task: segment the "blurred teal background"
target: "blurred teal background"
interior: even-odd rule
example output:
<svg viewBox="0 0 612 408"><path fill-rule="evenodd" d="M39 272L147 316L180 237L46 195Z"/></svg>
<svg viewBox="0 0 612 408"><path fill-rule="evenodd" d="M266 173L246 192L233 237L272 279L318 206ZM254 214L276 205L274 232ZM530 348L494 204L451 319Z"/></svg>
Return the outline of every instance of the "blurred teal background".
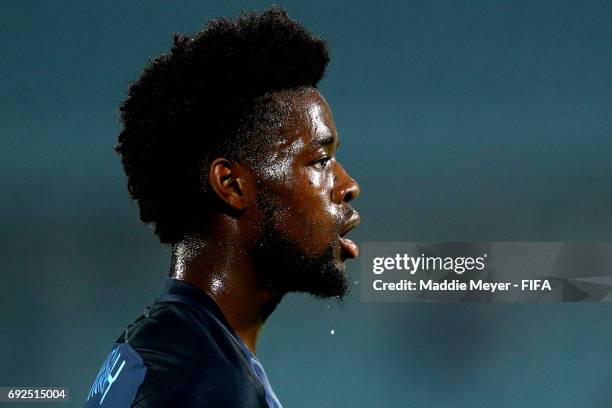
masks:
<svg viewBox="0 0 612 408"><path fill-rule="evenodd" d="M612 3L605 1L413 1L283 2L290 15L330 41L333 61L320 88L332 106L342 142L339 157L361 186L363 194L354 204L362 213L363 224L352 235L359 241L612 241ZM169 266L169 249L159 245L149 228L139 223L135 204L129 200L120 163L112 149L119 129L116 108L148 59L170 48L172 32L196 33L210 17L236 15L243 9L263 9L269 2L228 2L180 1L83 2L9 1L0 2L0 197L2 265L0 307L0 385L50 385L71 387L73 401L60 406L80 407L99 367L117 336L157 296ZM359 263L348 264L356 290L342 305L317 301L304 295L289 295L270 319L259 341L258 352L277 394L285 407L612 407L612 304L363 304L359 298Z"/></svg>

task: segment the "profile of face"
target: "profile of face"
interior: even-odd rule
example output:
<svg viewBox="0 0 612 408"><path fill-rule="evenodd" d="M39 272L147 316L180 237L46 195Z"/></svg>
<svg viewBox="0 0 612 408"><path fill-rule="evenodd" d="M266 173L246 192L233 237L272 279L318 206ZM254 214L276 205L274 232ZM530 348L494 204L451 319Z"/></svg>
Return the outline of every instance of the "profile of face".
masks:
<svg viewBox="0 0 612 408"><path fill-rule="evenodd" d="M274 96L286 107L288 112L279 130L262 156L251 169L257 181L257 192L255 197L257 213L253 220L258 232L252 253L257 262L265 284L275 292L282 294L292 291L306 292L322 298L343 297L349 289L344 260L358 256L358 247L344 235L359 223L359 215L348 203L359 195L359 187L335 157L339 139L328 103L315 88L296 91L283 91Z"/></svg>

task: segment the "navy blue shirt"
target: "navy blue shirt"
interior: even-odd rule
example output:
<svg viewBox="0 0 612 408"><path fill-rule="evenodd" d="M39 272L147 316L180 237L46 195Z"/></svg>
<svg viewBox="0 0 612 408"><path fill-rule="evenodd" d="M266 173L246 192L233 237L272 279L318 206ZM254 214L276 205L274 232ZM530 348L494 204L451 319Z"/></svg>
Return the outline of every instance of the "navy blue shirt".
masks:
<svg viewBox="0 0 612 408"><path fill-rule="evenodd" d="M188 283L174 279L167 279L161 295L135 322L131 324L117 340L96 378L86 399L85 407L209 407L282 408L270 385L262 365L233 331L215 302L202 290Z"/></svg>

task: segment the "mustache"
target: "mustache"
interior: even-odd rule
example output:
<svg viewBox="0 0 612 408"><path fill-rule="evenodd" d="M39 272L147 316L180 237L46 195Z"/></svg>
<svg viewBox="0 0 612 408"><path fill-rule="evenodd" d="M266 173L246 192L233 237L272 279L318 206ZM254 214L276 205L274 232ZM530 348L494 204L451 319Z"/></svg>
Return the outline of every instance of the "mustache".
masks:
<svg viewBox="0 0 612 408"><path fill-rule="evenodd" d="M360 221L360 217L358 212L350 206L346 206L348 207L343 207L343 214L339 217L340 221L337 226L338 232L341 233L347 229L347 227L350 229L354 228Z"/></svg>

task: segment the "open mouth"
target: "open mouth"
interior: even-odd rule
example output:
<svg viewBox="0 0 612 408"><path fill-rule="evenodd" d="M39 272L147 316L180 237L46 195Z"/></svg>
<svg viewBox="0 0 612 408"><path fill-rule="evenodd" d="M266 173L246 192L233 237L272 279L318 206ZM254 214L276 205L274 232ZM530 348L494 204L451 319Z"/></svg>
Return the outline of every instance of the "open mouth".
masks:
<svg viewBox="0 0 612 408"><path fill-rule="evenodd" d="M343 258L356 258L359 253L359 249L356 243L346 237L349 231L350 231L358 225L360 221L359 213L354 212L347 223L342 230L340 234L340 239L341 251Z"/></svg>

